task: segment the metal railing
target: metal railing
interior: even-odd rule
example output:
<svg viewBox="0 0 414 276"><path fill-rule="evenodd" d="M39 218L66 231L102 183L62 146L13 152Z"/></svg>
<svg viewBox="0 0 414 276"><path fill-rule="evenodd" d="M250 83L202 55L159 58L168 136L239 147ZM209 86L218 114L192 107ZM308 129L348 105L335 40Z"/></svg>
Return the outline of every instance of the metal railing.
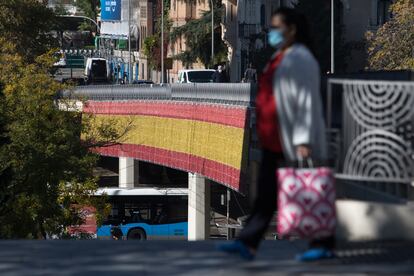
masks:
<svg viewBox="0 0 414 276"><path fill-rule="evenodd" d="M337 160L336 166L338 179L360 182L368 186L399 197L405 198L409 195L410 184L414 178L414 82L340 79L328 79L327 96L327 123L331 138L331 145L335 154L333 158Z"/></svg>
<svg viewBox="0 0 414 276"><path fill-rule="evenodd" d="M75 99L80 98L88 100L103 101L146 100L169 100L184 101L205 102L227 104L249 106L253 104L256 90L255 86L248 83L222 83L215 84L195 83L193 84L178 84L156 85L101 85L79 86L72 90L61 91L59 94L60 97Z"/></svg>

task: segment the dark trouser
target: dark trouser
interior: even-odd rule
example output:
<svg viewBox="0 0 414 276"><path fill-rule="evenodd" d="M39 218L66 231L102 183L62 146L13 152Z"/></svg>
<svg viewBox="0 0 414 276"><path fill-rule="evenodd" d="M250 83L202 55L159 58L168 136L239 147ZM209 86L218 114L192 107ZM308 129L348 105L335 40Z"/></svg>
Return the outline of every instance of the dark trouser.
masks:
<svg viewBox="0 0 414 276"><path fill-rule="evenodd" d="M249 247L256 249L265 233L276 209L277 199L277 191L276 174L277 164L283 159L283 155L269 151L263 150L262 160L259 174L257 191L256 192L257 195L255 201L252 213L248 219L246 225L240 234L239 239L240 240Z"/></svg>
<svg viewBox="0 0 414 276"><path fill-rule="evenodd" d="M283 160L283 155L271 151L263 150L262 161L259 174L257 193L252 213L248 219L246 225L240 234L238 239L240 240L249 247L257 249L269 225L277 206L277 191L276 170L278 166ZM310 247L324 247L332 250L335 245L335 241L334 237L328 237L330 238L311 241Z"/></svg>

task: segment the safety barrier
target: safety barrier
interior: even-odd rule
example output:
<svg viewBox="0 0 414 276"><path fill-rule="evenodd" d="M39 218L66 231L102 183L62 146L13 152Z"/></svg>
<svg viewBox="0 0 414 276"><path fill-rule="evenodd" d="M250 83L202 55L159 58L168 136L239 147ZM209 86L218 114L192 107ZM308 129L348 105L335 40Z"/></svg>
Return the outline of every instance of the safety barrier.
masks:
<svg viewBox="0 0 414 276"><path fill-rule="evenodd" d="M256 87L250 84L232 83L215 84L207 83L196 83L192 84L177 84L155 85L101 85L79 86L72 90L63 91L58 95L61 97L76 99L81 98L88 100L98 101L131 100L171 100L184 101L205 102L229 104L249 106L253 104L255 95Z"/></svg>
<svg viewBox="0 0 414 276"><path fill-rule="evenodd" d="M327 112L327 123L330 130L332 144L336 145L335 149L337 164L338 179L363 183L367 186L406 199L409 195L409 190L414 177L414 147L413 143L414 131L414 82L340 79L329 79L328 83Z"/></svg>

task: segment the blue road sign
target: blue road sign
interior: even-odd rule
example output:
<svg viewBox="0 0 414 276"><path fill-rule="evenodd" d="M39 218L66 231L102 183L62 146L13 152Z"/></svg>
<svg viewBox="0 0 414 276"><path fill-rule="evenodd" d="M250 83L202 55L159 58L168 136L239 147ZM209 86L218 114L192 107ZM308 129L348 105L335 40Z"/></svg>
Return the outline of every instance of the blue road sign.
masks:
<svg viewBox="0 0 414 276"><path fill-rule="evenodd" d="M101 0L101 20L104 21L117 21L121 20L121 0Z"/></svg>

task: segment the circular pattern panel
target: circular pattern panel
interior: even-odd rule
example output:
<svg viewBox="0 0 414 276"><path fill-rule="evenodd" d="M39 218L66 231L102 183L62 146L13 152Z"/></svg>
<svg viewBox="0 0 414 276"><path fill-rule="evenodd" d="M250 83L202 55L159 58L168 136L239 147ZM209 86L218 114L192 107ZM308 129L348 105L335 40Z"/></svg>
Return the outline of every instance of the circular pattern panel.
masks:
<svg viewBox="0 0 414 276"><path fill-rule="evenodd" d="M381 179L408 180L412 177L413 162L410 157L411 151L409 146L401 137L389 132L381 130L375 130L366 132L356 137L348 148L344 163L344 173L348 175Z"/></svg>
<svg viewBox="0 0 414 276"><path fill-rule="evenodd" d="M365 84L357 83L359 84L352 83L354 84L344 84L344 96L347 110L358 124L368 129L381 128L381 129L390 130L395 129L399 123L403 123L408 120L411 120L414 110L412 107L414 105L413 96L409 89L411 87L396 83L374 84L370 83Z"/></svg>

